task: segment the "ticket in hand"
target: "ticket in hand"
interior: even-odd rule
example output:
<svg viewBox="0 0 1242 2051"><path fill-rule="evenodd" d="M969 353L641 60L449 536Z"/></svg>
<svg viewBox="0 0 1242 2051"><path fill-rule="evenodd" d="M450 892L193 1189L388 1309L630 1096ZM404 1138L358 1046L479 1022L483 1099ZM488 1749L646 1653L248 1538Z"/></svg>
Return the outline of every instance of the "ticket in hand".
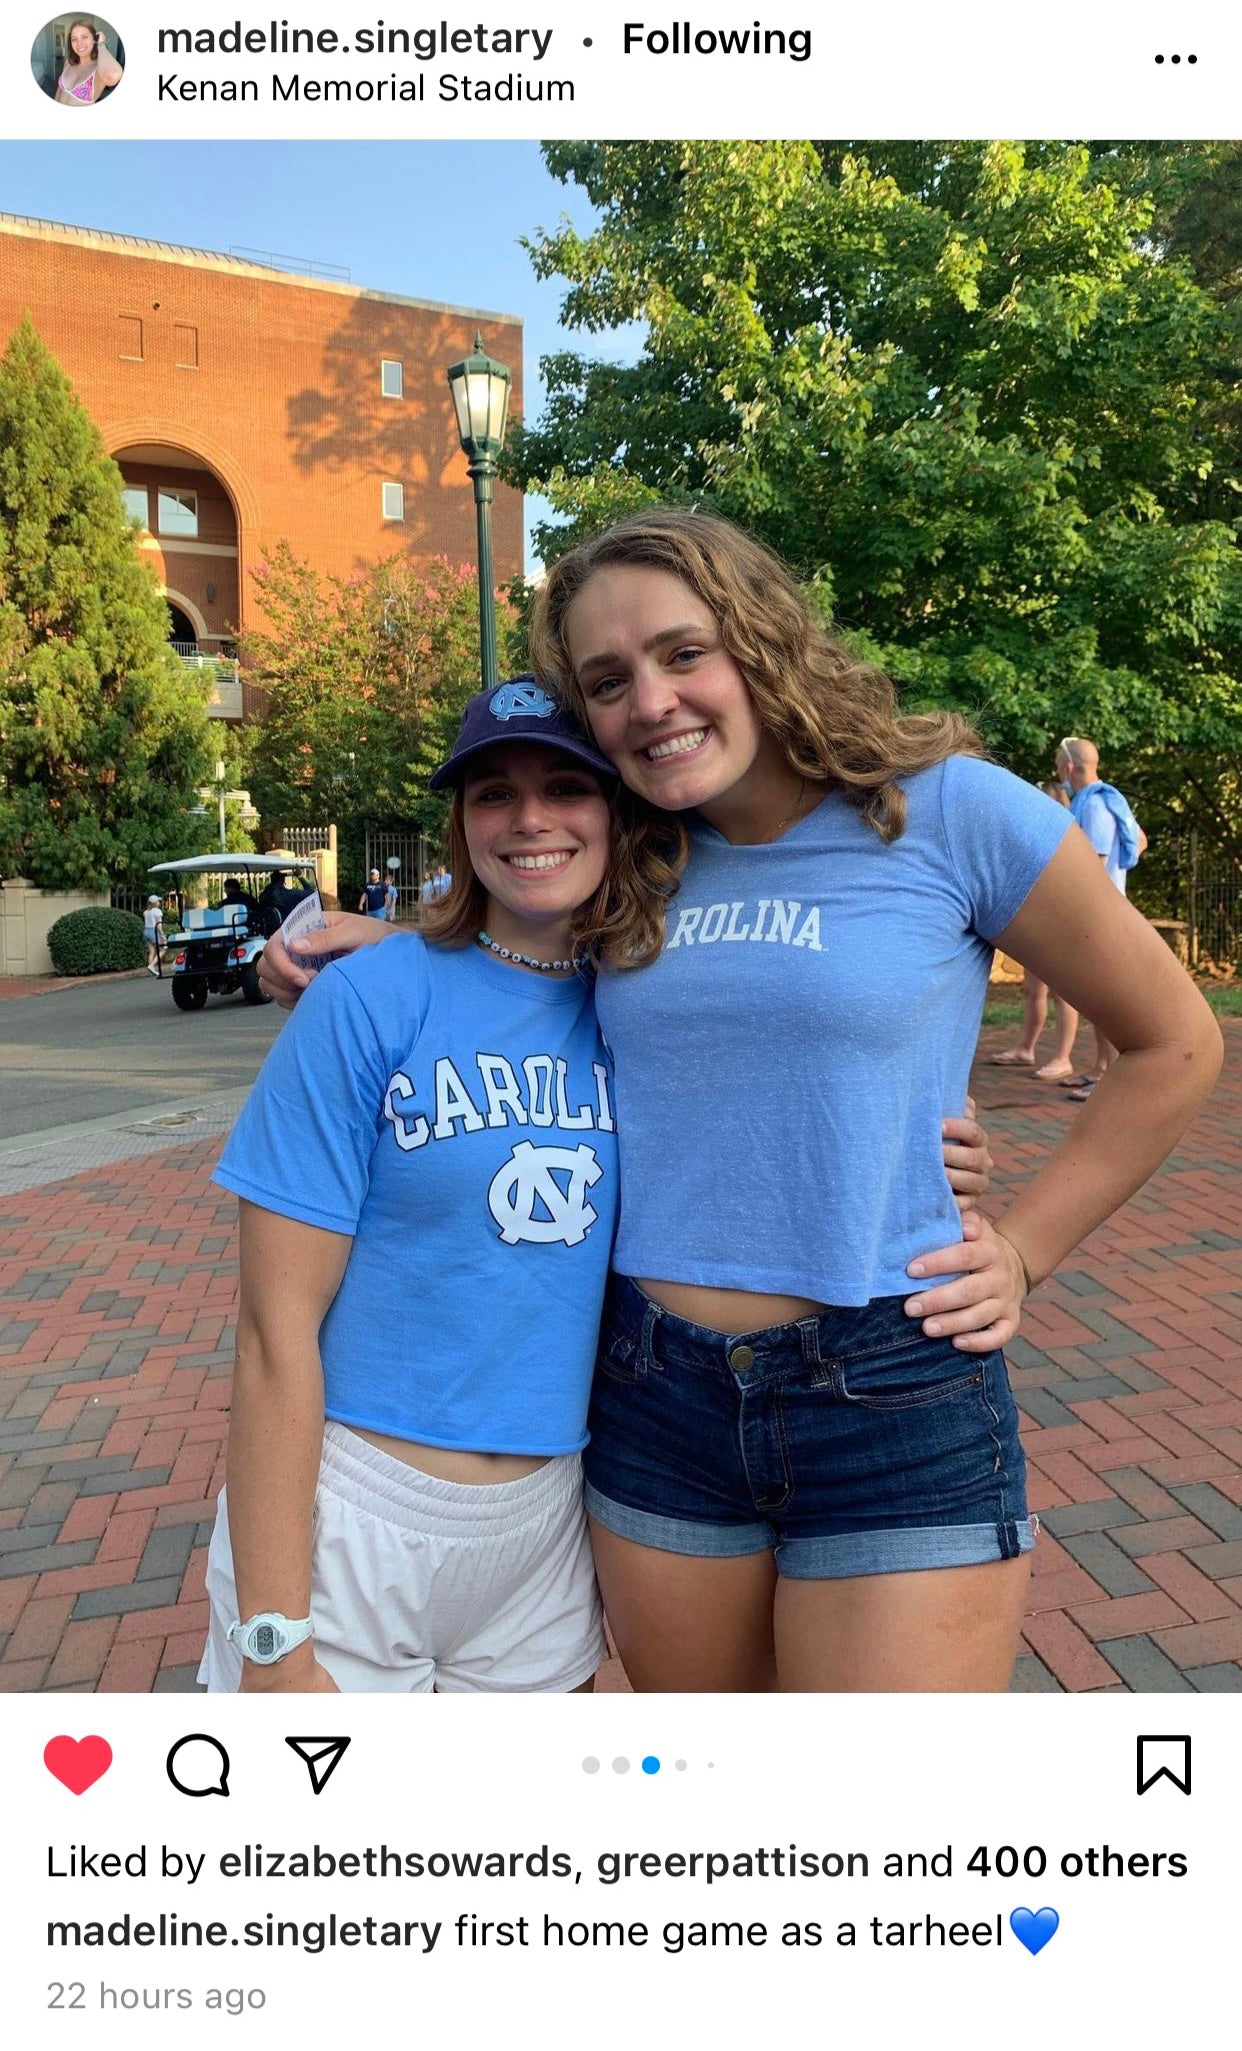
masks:
<svg viewBox="0 0 1242 2051"><path fill-rule="evenodd" d="M311 889L290 912L280 926L279 935L289 953L297 958L297 966L308 974L314 974L338 956L330 954L312 958L298 955L299 942L310 932L327 930L321 898L317 889Z"/></svg>

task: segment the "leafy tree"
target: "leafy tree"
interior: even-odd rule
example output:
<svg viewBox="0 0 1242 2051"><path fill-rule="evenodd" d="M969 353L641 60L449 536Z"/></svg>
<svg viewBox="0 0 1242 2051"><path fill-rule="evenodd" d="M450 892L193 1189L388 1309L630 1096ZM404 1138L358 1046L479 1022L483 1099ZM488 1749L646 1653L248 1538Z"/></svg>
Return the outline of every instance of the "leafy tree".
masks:
<svg viewBox="0 0 1242 2051"><path fill-rule="evenodd" d="M168 649L169 615L150 571L138 555L121 499L122 479L88 416L27 317L14 334L0 366L0 870L27 875L44 889L101 888L118 879L144 880L150 862L206 846L203 820L192 816L197 787L209 778L212 753L203 685Z"/></svg>
<svg viewBox="0 0 1242 2051"><path fill-rule="evenodd" d="M356 578L322 577L283 543L253 576L270 628L246 636L241 653L268 691L268 706L255 733L247 773L252 799L272 826L336 822L340 831L338 858L344 891L362 873L365 826L414 826L434 839L442 828L446 804L426 789L430 773L452 746L466 698L479 687L478 587L475 572L438 560L427 568L390 555ZM497 607L498 651L502 675L516 664L518 635L512 607L504 600Z"/></svg>
<svg viewBox="0 0 1242 2051"><path fill-rule="evenodd" d="M547 559L624 508L654 499L709 505L759 533L792 562L858 648L885 663L911 705L957 705L977 718L1000 755L1028 776L1047 774L1051 745L1067 730L1089 733L1122 780L1132 768L1169 823L1196 814L1242 849L1227 767L1242 744L1242 583L1237 540L1242 484L1221 401L1231 346L1230 310L1216 286L1229 267L1203 226L1206 182L1237 180L1236 165L1202 147L1046 144L733 142L555 143L544 150L553 174L582 187L600 214L589 234L564 225L529 244L537 273L565 278L564 325L598 331L645 319L648 339L636 364L599 363L566 351L546 361L547 413L512 443L511 476L546 495L563 521L538 532Z"/></svg>

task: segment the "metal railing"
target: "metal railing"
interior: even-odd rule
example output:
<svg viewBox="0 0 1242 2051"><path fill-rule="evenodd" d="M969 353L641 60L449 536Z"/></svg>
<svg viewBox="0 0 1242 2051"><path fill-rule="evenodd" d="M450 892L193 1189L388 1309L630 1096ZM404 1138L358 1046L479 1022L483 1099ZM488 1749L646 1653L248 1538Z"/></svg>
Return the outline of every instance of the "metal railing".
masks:
<svg viewBox="0 0 1242 2051"><path fill-rule="evenodd" d="M304 858L310 858L315 852L329 849L332 844L332 829L328 826L290 826L279 830L272 844Z"/></svg>
<svg viewBox="0 0 1242 2051"><path fill-rule="evenodd" d="M1204 843L1196 830L1152 849L1129 877L1129 895L1149 917L1177 920L1185 925L1188 966L1193 970L1242 969L1242 866L1214 846Z"/></svg>
<svg viewBox="0 0 1242 2051"><path fill-rule="evenodd" d="M352 281L349 267L315 259L230 244L229 254L235 258L271 269L344 283Z"/></svg>
<svg viewBox="0 0 1242 2051"><path fill-rule="evenodd" d="M397 915L398 920L413 917L418 905L421 885L427 862L426 837L412 832L385 831L367 827L365 849L366 872L376 867L386 881L391 873L396 883L398 896ZM398 860L399 866L395 871L388 870L389 857Z"/></svg>

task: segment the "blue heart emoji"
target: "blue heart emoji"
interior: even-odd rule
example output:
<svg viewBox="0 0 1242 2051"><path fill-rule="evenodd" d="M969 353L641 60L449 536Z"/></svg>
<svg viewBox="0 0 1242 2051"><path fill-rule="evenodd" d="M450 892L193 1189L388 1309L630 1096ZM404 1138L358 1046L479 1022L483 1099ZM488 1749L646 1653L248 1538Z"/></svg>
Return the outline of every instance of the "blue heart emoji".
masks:
<svg viewBox="0 0 1242 2051"><path fill-rule="evenodd" d="M1055 1934L1059 1926L1059 1915L1053 1908L1045 1906L1034 1912L1025 1907L1016 1908L1010 1915L1010 1927L1017 1938L1032 1955L1038 1954Z"/></svg>

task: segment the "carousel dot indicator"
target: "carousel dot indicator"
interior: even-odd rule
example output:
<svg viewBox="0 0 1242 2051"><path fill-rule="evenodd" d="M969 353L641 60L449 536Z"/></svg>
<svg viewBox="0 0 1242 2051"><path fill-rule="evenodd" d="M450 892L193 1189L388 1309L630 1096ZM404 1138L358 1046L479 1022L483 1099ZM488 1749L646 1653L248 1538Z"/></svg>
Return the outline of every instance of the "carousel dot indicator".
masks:
<svg viewBox="0 0 1242 2051"><path fill-rule="evenodd" d="M628 1772L630 1768L630 1760L622 1755L613 1760L612 1764L614 1772L618 1774L624 1774Z"/></svg>
<svg viewBox="0 0 1242 2051"><path fill-rule="evenodd" d="M686 1770L687 1762L683 1759L679 1759L674 1762L676 1772L681 1772Z"/></svg>
<svg viewBox="0 0 1242 2051"><path fill-rule="evenodd" d="M649 1775L657 1774L660 1770L661 1763L658 1757L649 1754L640 1761L643 1773Z"/></svg>
<svg viewBox="0 0 1242 2051"><path fill-rule="evenodd" d="M598 1758L592 1756L588 1756L582 1760L582 1770L588 1774L595 1774L599 1772L600 1768L600 1762Z"/></svg>

